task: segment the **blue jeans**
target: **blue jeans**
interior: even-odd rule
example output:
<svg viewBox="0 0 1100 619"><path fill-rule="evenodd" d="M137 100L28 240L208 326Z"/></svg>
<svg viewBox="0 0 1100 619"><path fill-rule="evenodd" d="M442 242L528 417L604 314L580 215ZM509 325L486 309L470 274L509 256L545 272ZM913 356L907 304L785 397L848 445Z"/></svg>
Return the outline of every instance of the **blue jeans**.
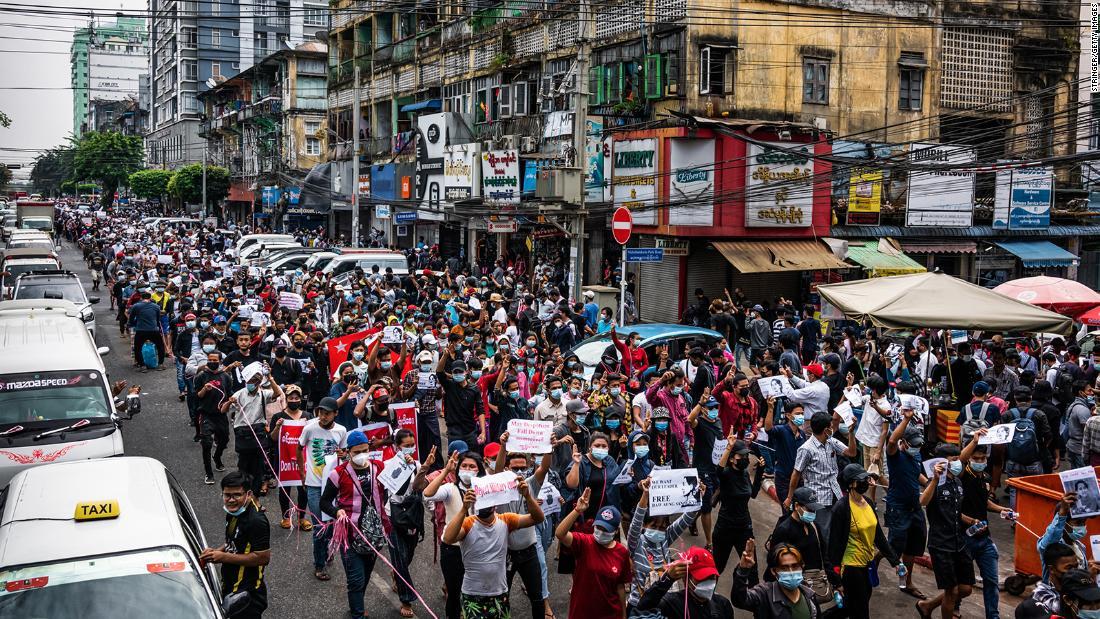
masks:
<svg viewBox="0 0 1100 619"><path fill-rule="evenodd" d="M1042 474L1043 472L1041 463L1037 463L1026 465L1011 461L1006 461L1004 468L1004 475L1005 479L1009 479L1017 477L1022 477ZM1016 507L1016 490L1013 486L1008 486L1008 491L1010 506L1014 511ZM1083 462L1080 466L1084 466Z"/></svg>
<svg viewBox="0 0 1100 619"><path fill-rule="evenodd" d="M376 561L376 555L372 552L365 554L360 554L349 548L342 551L342 559L346 576L347 586L347 592L349 607L352 617L363 617L365 611L364 600L365 591Z"/></svg>
<svg viewBox="0 0 1100 619"><path fill-rule="evenodd" d="M750 361L750 349L748 345L737 343L734 348L734 362L737 367L740 368L740 360L743 356L747 365Z"/></svg>
<svg viewBox="0 0 1100 619"><path fill-rule="evenodd" d="M315 571L320 571L324 569L328 558L328 545L330 537L330 531L322 531L320 500L322 492L322 487L307 486L307 504L313 526L313 554Z"/></svg>
<svg viewBox="0 0 1100 619"><path fill-rule="evenodd" d="M1070 469L1074 469L1081 468L1085 466L1085 460L1083 454L1076 453L1072 451L1067 449L1066 451L1070 464Z"/></svg>
<svg viewBox="0 0 1100 619"><path fill-rule="evenodd" d="M998 560L999 556L997 548L989 534L976 538L967 537L965 547L977 565L983 586L983 595L986 619L1000 619L999 606Z"/></svg>
<svg viewBox="0 0 1100 619"><path fill-rule="evenodd" d="M178 357L175 361L176 373L176 380L179 393L187 393L187 384L185 380L185 376L186 360L181 361Z"/></svg>

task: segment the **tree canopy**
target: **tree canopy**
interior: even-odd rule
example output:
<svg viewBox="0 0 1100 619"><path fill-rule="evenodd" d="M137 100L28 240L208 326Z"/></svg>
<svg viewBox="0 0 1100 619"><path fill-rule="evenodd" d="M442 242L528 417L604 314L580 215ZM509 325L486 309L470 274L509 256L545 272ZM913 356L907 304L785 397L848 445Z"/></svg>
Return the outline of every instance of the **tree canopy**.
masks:
<svg viewBox="0 0 1100 619"><path fill-rule="evenodd" d="M180 199L186 203L202 203L202 179L203 173L201 164L192 164L180 168L176 171L168 185L168 193ZM207 204L214 204L228 196L230 182L228 169L218 166L207 166Z"/></svg>
<svg viewBox="0 0 1100 619"><path fill-rule="evenodd" d="M135 196L145 199L152 198L160 198L168 193L168 185L173 175L173 171L158 169L148 169L135 172L129 176L128 185Z"/></svg>
<svg viewBox="0 0 1100 619"><path fill-rule="evenodd" d="M88 132L82 136L77 143L73 159L75 176L81 180L96 180L102 185L103 193L100 202L103 207L109 207L118 187L125 184L132 173L141 169L143 158L142 138L138 136L127 136L117 132Z"/></svg>

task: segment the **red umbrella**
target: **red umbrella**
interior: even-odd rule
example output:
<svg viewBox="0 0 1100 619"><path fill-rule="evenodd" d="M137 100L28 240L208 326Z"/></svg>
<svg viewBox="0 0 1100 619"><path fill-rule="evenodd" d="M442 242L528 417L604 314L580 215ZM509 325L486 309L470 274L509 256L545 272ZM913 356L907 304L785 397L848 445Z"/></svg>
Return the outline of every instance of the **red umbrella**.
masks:
<svg viewBox="0 0 1100 619"><path fill-rule="evenodd" d="M1098 306L1076 317L1076 320L1087 326L1100 326L1100 306Z"/></svg>
<svg viewBox="0 0 1100 619"><path fill-rule="evenodd" d="M994 291L1009 297L1057 312L1069 316L1076 316L1100 305L1100 294L1079 282L1055 277L1037 276L1008 281L996 287Z"/></svg>

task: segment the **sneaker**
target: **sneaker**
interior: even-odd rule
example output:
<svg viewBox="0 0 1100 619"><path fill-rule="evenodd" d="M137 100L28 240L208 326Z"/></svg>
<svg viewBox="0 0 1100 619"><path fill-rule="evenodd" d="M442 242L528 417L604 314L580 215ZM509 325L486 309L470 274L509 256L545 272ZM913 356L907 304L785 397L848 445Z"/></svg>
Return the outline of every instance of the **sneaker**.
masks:
<svg viewBox="0 0 1100 619"><path fill-rule="evenodd" d="M178 401L180 401L181 402L185 400L186 396L187 395L183 392L180 392L178 395Z"/></svg>
<svg viewBox="0 0 1100 619"><path fill-rule="evenodd" d="M215 484L215 480L211 477L210 476L206 476L203 482L207 485L211 485Z"/></svg>
<svg viewBox="0 0 1100 619"><path fill-rule="evenodd" d="M284 518L280 520L280 527L284 529L290 529L291 527L291 522L289 518Z"/></svg>
<svg viewBox="0 0 1100 619"><path fill-rule="evenodd" d="M222 472L226 470L224 465L222 463L218 462L217 461L214 466L215 471Z"/></svg>

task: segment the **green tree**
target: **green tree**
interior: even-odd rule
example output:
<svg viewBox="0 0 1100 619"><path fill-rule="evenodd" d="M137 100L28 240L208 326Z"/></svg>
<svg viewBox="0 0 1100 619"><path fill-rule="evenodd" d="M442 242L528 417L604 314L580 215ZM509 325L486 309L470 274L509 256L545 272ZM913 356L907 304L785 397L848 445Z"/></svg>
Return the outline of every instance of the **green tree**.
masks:
<svg viewBox="0 0 1100 619"><path fill-rule="evenodd" d="M7 165L0 164L0 190L5 189L10 182L12 178L12 171L5 166Z"/></svg>
<svg viewBox="0 0 1100 619"><path fill-rule="evenodd" d="M58 189L62 194L76 194L76 182L71 180L65 180L59 184Z"/></svg>
<svg viewBox="0 0 1100 619"><path fill-rule="evenodd" d="M180 199L185 203L202 203L202 183L203 173L201 164L192 164L180 168L176 171L168 185L168 193ZM227 197L230 183L228 169L218 166L207 166L207 205L213 205Z"/></svg>
<svg viewBox="0 0 1100 619"><path fill-rule="evenodd" d="M77 193L82 195L85 194L91 194L95 193L99 190L99 186L94 183L78 183L75 187Z"/></svg>
<svg viewBox="0 0 1100 619"><path fill-rule="evenodd" d="M74 150L70 145L50 149L36 157L30 176L32 182L36 190L46 196L53 196L65 191L61 185L66 181L74 178L73 160Z"/></svg>
<svg viewBox="0 0 1100 619"><path fill-rule="evenodd" d="M100 201L102 208L107 208L111 205L116 190L127 182L130 174L141 169L143 160L142 138L138 136L126 136L118 132L88 132L81 137L77 145L74 157L75 170L77 178L97 181L103 189Z"/></svg>
<svg viewBox="0 0 1100 619"><path fill-rule="evenodd" d="M128 185L135 196L146 199L151 198L161 198L168 193L168 185L173 175L172 171L159 169L149 169L135 172L128 178Z"/></svg>

